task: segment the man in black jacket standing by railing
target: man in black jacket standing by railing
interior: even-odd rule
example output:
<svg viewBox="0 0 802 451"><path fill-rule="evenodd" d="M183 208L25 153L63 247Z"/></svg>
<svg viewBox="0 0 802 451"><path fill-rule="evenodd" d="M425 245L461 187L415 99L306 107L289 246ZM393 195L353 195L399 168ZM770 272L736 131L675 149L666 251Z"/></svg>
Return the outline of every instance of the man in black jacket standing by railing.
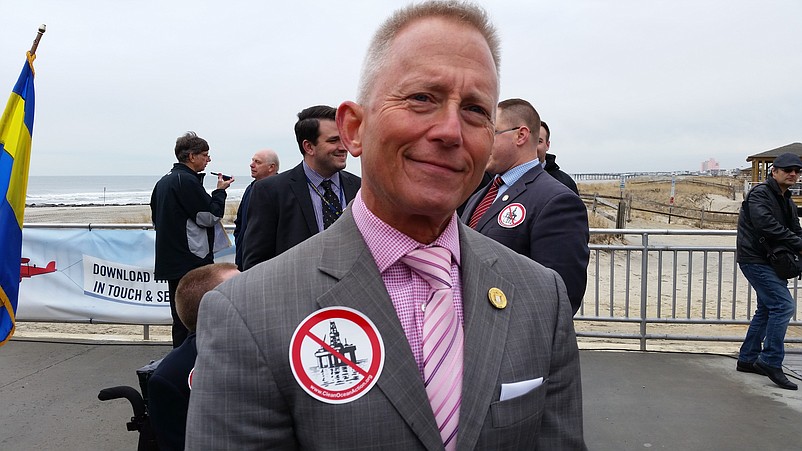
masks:
<svg viewBox="0 0 802 451"><path fill-rule="evenodd" d="M175 155L177 160L172 169L158 181L154 188L150 203L153 222L156 234L155 245L155 279L168 281L171 311L173 320L172 331L173 347L179 347L189 333L178 316L175 306L175 293L179 280L191 270L214 262L215 226L220 227L219 223L225 212L226 190L235 179L224 180L222 175L218 175L217 187L210 196L202 185L204 175L202 172L211 160L208 142L191 131L176 140Z"/></svg>
<svg viewBox="0 0 802 451"><path fill-rule="evenodd" d="M737 261L744 275L757 293L757 308L751 322L739 354L737 370L765 375L782 388L797 391L797 385L789 381L782 369L784 354L784 340L788 324L796 309L796 304L787 287L787 280L779 277L770 264L767 256L769 248L783 245L798 253L802 253L802 234L795 204L788 189L795 184L802 170L802 159L795 154L785 153L775 158L769 179L751 189L743 203L738 223L737 236Z"/></svg>

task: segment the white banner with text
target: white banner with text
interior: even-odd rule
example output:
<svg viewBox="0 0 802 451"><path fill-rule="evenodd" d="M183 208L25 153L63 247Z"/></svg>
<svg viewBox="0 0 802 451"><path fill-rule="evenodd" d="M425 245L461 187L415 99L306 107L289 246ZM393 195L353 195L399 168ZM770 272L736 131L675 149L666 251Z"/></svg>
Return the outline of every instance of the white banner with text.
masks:
<svg viewBox="0 0 802 451"><path fill-rule="evenodd" d="M130 324L172 324L167 282L156 280L153 274L155 237L154 230L122 229L108 230L24 228L23 234L22 258L20 265L20 296L16 317L20 321L61 322L92 322ZM215 261L234 261L234 248L230 247L215 255Z"/></svg>

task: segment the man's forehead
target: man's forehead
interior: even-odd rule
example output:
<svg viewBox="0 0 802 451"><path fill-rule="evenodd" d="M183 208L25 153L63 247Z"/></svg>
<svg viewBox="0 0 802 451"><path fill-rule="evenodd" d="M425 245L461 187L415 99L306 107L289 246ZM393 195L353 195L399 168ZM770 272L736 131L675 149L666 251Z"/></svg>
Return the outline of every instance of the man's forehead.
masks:
<svg viewBox="0 0 802 451"><path fill-rule="evenodd" d="M414 19L400 29L390 43L391 47L407 42L413 52L418 49L427 45L446 45L460 43L460 41L454 39L454 34L459 33L473 34L479 37L486 52L475 54L477 61L481 55L488 58L498 77L499 73L493 53L486 37L481 30L471 23L460 21L456 18L444 16L433 16ZM391 49L390 54L395 53Z"/></svg>
<svg viewBox="0 0 802 451"><path fill-rule="evenodd" d="M334 127L336 128L336 124L335 120L327 119L319 119L319 129Z"/></svg>
<svg viewBox="0 0 802 451"><path fill-rule="evenodd" d="M421 32L434 34L436 32L445 29L449 29L453 30L458 29L475 32L482 36L485 41L484 37L479 29L470 23L460 21L456 18L444 16L430 16L426 17L422 17L411 20L400 28L398 30L394 38L396 40L409 33Z"/></svg>
<svg viewBox="0 0 802 451"><path fill-rule="evenodd" d="M383 68L384 76L396 77L414 69L416 74L428 77L428 84L436 85L449 77L438 70L442 64L458 68L463 67L471 72L486 69L493 74L486 78L490 88L496 95L498 90L498 74L488 45L481 33L472 26L452 21L441 20L440 23L432 24L420 21L407 26L395 37L389 50L388 64ZM454 34L463 31L476 34L472 37L462 36L455 38ZM398 64L403 68L403 73L398 73L399 69Z"/></svg>

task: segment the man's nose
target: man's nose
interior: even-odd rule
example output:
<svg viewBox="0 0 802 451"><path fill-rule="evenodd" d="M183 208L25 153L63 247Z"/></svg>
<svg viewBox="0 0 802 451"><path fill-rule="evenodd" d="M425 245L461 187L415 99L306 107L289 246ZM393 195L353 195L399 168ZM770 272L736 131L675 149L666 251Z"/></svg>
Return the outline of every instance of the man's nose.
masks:
<svg viewBox="0 0 802 451"><path fill-rule="evenodd" d="M444 105L437 119L437 122L431 131L435 134L431 138L442 141L446 146L459 145L462 140L462 124L460 114L460 107L449 103Z"/></svg>

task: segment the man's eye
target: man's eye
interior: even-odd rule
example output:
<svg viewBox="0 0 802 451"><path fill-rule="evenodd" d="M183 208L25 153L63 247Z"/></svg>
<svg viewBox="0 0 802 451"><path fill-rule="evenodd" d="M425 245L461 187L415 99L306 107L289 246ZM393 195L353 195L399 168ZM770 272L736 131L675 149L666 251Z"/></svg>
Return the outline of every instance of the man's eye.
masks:
<svg viewBox="0 0 802 451"><path fill-rule="evenodd" d="M475 113L480 114L490 119L490 115L487 110L479 106L474 105L467 108L467 110L472 112Z"/></svg>
<svg viewBox="0 0 802 451"><path fill-rule="evenodd" d="M414 94L409 97L409 99L420 102L425 102L429 101L429 96L425 94L421 93L417 93L419 94Z"/></svg>

